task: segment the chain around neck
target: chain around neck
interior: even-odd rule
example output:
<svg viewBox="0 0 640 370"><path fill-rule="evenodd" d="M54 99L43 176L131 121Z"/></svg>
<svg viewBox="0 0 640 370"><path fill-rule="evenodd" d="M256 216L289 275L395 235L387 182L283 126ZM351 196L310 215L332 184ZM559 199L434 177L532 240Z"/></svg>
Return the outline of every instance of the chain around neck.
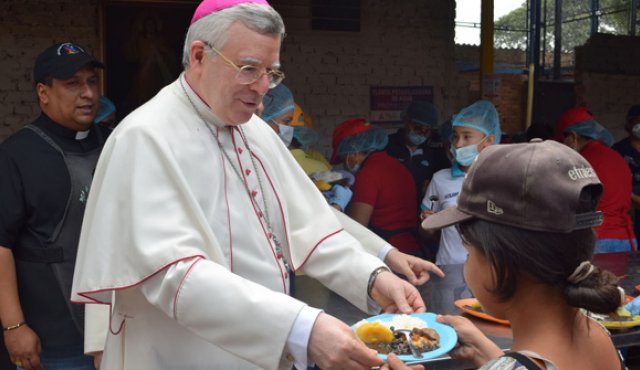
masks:
<svg viewBox="0 0 640 370"><path fill-rule="evenodd" d="M224 149L219 138L218 132L213 130L211 126L204 118L189 95L181 77L179 81L186 98L196 113L215 140L219 149L238 177L243 184L248 196L250 200L264 216L265 222L269 233L278 253L282 255L284 265L289 271L290 269L287 259L283 253L281 245L274 233L266 202L266 195L260 173L257 166L247 138L241 127L238 127L243 142L249 153L248 154L252 163L253 171L256 175L259 187L262 194L262 200L263 206L262 208L252 195L252 193L242 175L241 171L236 166L228 154ZM231 134L232 134L233 127L228 127Z"/></svg>

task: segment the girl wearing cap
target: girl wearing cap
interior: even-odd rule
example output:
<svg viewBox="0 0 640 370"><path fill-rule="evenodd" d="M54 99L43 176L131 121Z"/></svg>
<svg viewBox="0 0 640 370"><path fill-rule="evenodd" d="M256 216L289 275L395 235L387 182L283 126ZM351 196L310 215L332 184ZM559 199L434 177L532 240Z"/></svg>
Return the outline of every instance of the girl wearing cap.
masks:
<svg viewBox="0 0 640 370"><path fill-rule="evenodd" d="M617 370L624 367L606 330L584 314L580 309L603 314L613 312L621 303L622 299L615 275L590 264L596 239L592 227L602 223L602 214L595 208L604 189L590 164L576 152L554 141L494 146L483 151L467 173L456 206L427 218L422 225L426 230L455 225L459 230L469 255L464 267L464 276L469 287L486 312L496 317L510 321L513 334L512 350L505 354L466 318L455 316L441 316L439 321L452 325L459 335L459 345L450 353L452 357L471 361L482 370L513 369L547 369Z"/></svg>
<svg viewBox="0 0 640 370"><path fill-rule="evenodd" d="M450 151L455 161L451 168L441 170L435 173L422 201L421 207L422 211L421 215L423 219L428 217L436 212L455 206L459 192L461 188L465 173L477 156L479 152L492 145L500 142L501 133L498 114L493 104L487 101L478 101L462 110L452 118L453 131ZM456 228L444 228L441 233L438 251L436 257L436 264L441 265L462 263L466 260L467 254Z"/></svg>

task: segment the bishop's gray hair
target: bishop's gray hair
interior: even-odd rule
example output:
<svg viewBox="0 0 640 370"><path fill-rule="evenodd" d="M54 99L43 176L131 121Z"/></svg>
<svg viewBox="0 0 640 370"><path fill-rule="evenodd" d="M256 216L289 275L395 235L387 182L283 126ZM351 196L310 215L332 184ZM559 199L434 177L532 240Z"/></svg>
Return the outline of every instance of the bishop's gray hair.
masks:
<svg viewBox="0 0 640 370"><path fill-rule="evenodd" d="M199 40L206 41L218 50L222 49L228 38L227 31L235 22L239 22L251 30L263 34L270 34L279 35L283 39L285 35L285 29L283 21L279 14L272 7L251 3L243 3L238 5L215 12L201 18L191 25L187 33L183 49L182 63L185 69L189 67L189 60L190 46L193 41Z"/></svg>

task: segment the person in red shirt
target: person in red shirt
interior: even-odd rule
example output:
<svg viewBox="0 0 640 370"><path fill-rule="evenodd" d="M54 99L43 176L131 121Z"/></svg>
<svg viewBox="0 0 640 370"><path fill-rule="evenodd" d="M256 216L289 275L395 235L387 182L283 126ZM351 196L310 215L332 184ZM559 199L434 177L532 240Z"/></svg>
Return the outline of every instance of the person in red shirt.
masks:
<svg viewBox="0 0 640 370"><path fill-rule="evenodd" d="M388 136L384 129L369 124L365 119L359 118L345 121L336 127L333 133L333 161L343 159L346 169L355 174L355 182L352 188L353 194L351 201L346 209L346 214L371 230L404 253L421 256L421 251L417 241L416 188L412 175L398 160L388 155L384 150L388 142Z"/></svg>
<svg viewBox="0 0 640 370"><path fill-rule="evenodd" d="M632 175L626 162L616 151L610 148L614 140L609 131L596 121L593 115L587 108L578 106L570 109L562 114L556 128L556 136L568 146L579 152L591 165L604 186L604 191L598 205L597 209L603 213L604 221L602 225L594 228L598 238L595 253L631 251L638 249L629 212L631 203L632 183ZM579 170L569 176L580 176Z"/></svg>

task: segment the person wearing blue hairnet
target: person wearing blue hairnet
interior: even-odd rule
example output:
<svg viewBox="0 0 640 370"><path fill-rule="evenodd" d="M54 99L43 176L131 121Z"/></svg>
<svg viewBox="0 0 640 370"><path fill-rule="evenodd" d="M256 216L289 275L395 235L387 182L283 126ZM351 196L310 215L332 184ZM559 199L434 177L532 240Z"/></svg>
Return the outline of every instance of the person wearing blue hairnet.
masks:
<svg viewBox="0 0 640 370"><path fill-rule="evenodd" d="M285 85L281 84L269 90L263 98L263 110L260 114L261 118L271 126L288 148L292 140L294 128L290 125L293 118L294 102L292 92Z"/></svg>
<svg viewBox="0 0 640 370"><path fill-rule="evenodd" d="M353 220L343 213L352 197L352 191L347 187L353 184L353 175L343 173L343 179L348 180L348 185L334 184L329 191L324 192L325 198L336 210L335 214L345 230L351 234L360 241L368 252L375 255L382 260L396 273L406 276L413 285L421 285L429 279L429 273L434 273L439 276L443 276L443 272L429 262L401 252L366 228ZM281 84L266 94L263 100L263 110L257 113L278 133L283 143L289 148L291 153L308 176L321 173L327 173L333 169L323 161L318 160L308 154L309 149L318 141L318 133L304 126L292 126L295 107L292 93L285 85Z"/></svg>
<svg viewBox="0 0 640 370"><path fill-rule="evenodd" d="M451 122L452 130L450 152L454 161L451 167L436 172L428 187L421 204L421 218L426 218L435 213L456 205L458 194L461 189L464 175L480 152L485 148L500 142L501 132L498 113L493 104L487 101L481 100L463 109L453 117ZM467 254L462 241L455 227L446 227L441 230L438 250L436 256L436 265L459 264L466 262Z"/></svg>
<svg viewBox="0 0 640 370"><path fill-rule="evenodd" d="M560 116L556 128L556 137L565 144L581 154L591 165L597 176L603 184L604 190L597 208L603 215L603 224L594 228L598 238L594 253L623 252L637 249L637 244L629 212L631 205L632 183L632 174L627 164L620 154L610 148L614 140L610 132L598 122L590 110L583 106L576 106L567 110Z"/></svg>
<svg viewBox="0 0 640 370"><path fill-rule="evenodd" d="M320 171L327 171L332 170L328 160L309 155L311 148L319 139L318 133L309 128L297 125L293 122L295 115L295 104L292 92L283 83L269 90L263 99L262 110L258 113L264 121L268 123L271 127L279 136L282 141L290 150L298 162L303 168L307 174Z"/></svg>
<svg viewBox="0 0 640 370"><path fill-rule="evenodd" d="M370 125L367 121L361 118L344 121L336 127L333 133L333 142L334 152L332 161L342 160L347 169L355 173L356 180L352 187L353 197L346 210L347 215L364 225L404 253L419 256L423 256L417 240L417 223L415 185L410 172L398 161L387 154L384 150L388 142L388 136L384 129Z"/></svg>
<svg viewBox="0 0 640 370"><path fill-rule="evenodd" d="M311 158L307 153L313 144L318 141L319 137L317 133L312 129L302 126L293 126L292 123L294 116L295 105L292 92L285 85L281 84L269 90L263 99L263 107L262 111L258 113L265 122L277 133L284 144L290 151L298 163L303 169L307 175L314 173L331 171L331 167L326 160L322 161L315 158ZM351 192L348 188L336 189L343 186L338 184L328 199L331 204L339 205L341 211L349 201L351 196Z"/></svg>
<svg viewBox="0 0 640 370"><path fill-rule="evenodd" d="M424 101L413 101L402 111L402 118L405 125L395 133L389 136L389 141L386 150L389 155L399 160L411 173L414 179L417 191L416 203L419 204L434 173L443 168L448 168L451 164L447 157L446 152L437 132L438 122L438 111L434 104ZM415 212L419 212L418 206Z"/></svg>
<svg viewBox="0 0 640 370"><path fill-rule="evenodd" d="M99 105L97 113L94 119L94 123L113 129L116 124L116 119L115 112L116 114L116 109L115 105L110 99L103 95L99 97Z"/></svg>

